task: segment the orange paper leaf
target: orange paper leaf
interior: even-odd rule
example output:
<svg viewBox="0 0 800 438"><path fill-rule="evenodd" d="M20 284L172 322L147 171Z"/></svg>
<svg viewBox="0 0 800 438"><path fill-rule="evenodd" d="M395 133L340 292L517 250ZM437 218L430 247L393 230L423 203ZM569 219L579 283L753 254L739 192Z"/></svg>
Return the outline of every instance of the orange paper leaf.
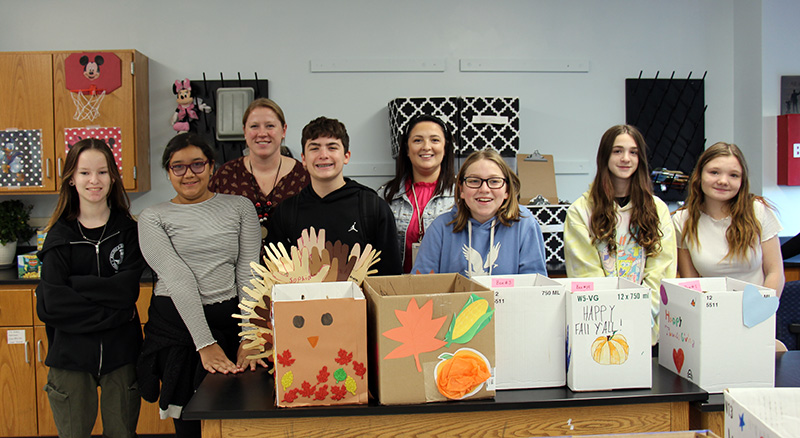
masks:
<svg viewBox="0 0 800 438"><path fill-rule="evenodd" d="M445 342L435 337L445 321L447 316L432 319L432 312L433 304L431 299L420 308L417 305L416 300L412 298L409 303L406 311L394 310L401 326L383 332L384 337L403 343L386 355L384 359L400 358L414 356L418 372L422 372L419 360L419 354L433 351L445 346Z"/></svg>

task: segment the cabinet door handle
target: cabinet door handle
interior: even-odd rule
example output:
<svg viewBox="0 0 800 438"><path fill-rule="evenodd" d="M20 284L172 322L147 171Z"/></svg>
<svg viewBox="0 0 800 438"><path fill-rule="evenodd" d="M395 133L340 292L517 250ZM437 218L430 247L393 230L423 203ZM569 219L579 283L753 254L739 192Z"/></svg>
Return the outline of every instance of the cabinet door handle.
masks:
<svg viewBox="0 0 800 438"><path fill-rule="evenodd" d="M51 178L51 159L49 158L47 159L46 160L46 178L49 179Z"/></svg>
<svg viewBox="0 0 800 438"><path fill-rule="evenodd" d="M30 363L29 359L28 348L28 343L30 343L26 340L24 344L25 352L25 363Z"/></svg>
<svg viewBox="0 0 800 438"><path fill-rule="evenodd" d="M37 361L41 363L42 362L41 355L41 350L42 340L38 340L37 343Z"/></svg>
<svg viewBox="0 0 800 438"><path fill-rule="evenodd" d="M57 160L57 169L58 177L61 178L62 176L62 158L59 157Z"/></svg>

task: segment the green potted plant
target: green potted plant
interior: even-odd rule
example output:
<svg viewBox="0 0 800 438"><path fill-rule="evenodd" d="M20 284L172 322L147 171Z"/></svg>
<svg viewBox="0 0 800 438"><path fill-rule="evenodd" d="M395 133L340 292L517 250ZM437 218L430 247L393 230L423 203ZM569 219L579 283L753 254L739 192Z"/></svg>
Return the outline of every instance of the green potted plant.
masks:
<svg viewBox="0 0 800 438"><path fill-rule="evenodd" d="M25 206L21 200L7 200L0 203L0 265L9 265L13 263L16 253L17 241L27 241L35 234L35 230L28 225L32 206Z"/></svg>

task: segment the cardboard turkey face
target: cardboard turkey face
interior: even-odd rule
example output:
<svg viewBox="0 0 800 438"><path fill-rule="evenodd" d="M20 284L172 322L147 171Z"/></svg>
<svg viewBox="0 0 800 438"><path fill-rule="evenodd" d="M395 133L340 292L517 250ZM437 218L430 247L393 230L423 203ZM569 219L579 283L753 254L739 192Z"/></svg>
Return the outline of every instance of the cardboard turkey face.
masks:
<svg viewBox="0 0 800 438"><path fill-rule="evenodd" d="M285 406L320 405L366 402L366 304L362 293L354 283L350 282L277 285L273 287L273 312L276 389L279 404Z"/></svg>

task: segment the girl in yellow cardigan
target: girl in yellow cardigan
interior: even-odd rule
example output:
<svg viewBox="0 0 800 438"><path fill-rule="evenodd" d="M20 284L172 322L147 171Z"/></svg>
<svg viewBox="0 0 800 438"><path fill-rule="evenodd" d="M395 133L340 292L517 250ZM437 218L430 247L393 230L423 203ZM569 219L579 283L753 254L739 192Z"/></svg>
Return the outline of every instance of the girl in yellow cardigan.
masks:
<svg viewBox="0 0 800 438"><path fill-rule="evenodd" d="M676 274L676 242L668 208L665 203L653 195L648 169L646 144L642 135L634 126L618 125L608 129L601 139L597 155L597 173L589 190L570 206L564 227L566 267L568 277L621 277L646 286L651 290L651 340L654 345L658 340L659 287L662 278L674 278Z"/></svg>

